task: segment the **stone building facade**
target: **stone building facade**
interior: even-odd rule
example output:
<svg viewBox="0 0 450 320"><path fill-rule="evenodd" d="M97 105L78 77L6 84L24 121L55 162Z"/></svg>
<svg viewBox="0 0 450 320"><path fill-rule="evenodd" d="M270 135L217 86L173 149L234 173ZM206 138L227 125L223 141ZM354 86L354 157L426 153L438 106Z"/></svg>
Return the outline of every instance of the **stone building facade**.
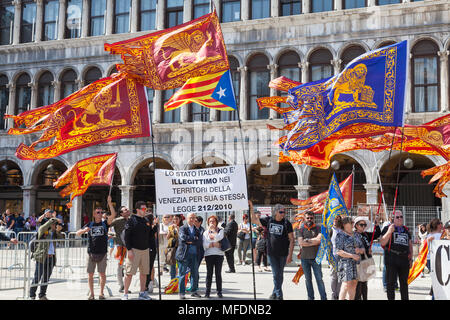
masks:
<svg viewBox="0 0 450 320"><path fill-rule="evenodd" d="M214 0L221 24L230 61L235 92L238 100L242 131L237 120L237 113L210 110L195 105L183 106L179 110L164 114L162 105L174 91L147 91L153 123L155 162L150 138L124 139L72 152L53 159L38 161L20 161L13 155L20 142L30 144L37 136L7 136L6 131L13 123L0 119L0 212L11 206L28 214L50 206L63 210L65 202L50 185L55 178L78 160L98 154L119 152L112 196L116 203L132 207L136 199L154 201L154 178L149 164L154 162L157 168L190 169L214 165L247 163L249 196L257 204L289 203L290 196L303 199L327 189L333 169L321 170L305 166L277 163L278 148L275 144L280 133L267 130L266 124L282 127L282 121L273 110L258 110L255 98L279 94L266 86L270 80L282 75L304 83L328 77L340 72L347 63L360 54L399 41L408 40L410 53L406 100L406 123L420 124L449 113L449 94L450 4L447 0L420 1L370 0L357 1L341 0L310 0L296 1L260 0L224 1ZM175 0L66 0L46 1L0 1L2 23L0 33L0 114L13 114L55 102L87 84L111 74L121 59L104 51L103 44L120 41L179 24L209 12L211 2L198 0L179 1ZM355 168L356 174L354 203L377 203L382 179L387 203L392 203L398 165L401 170L399 205L406 205L442 207L442 220L447 221L450 217L449 201L435 198L426 179L419 178L422 169L445 163L443 158L384 152L355 151L335 156L342 166L336 171L341 181ZM82 212L91 212L94 206L105 204L108 187L92 187L85 196L76 198L70 212L72 230L80 226ZM414 161L414 167L408 170L402 162L408 157ZM450 195L450 187L443 190Z"/></svg>

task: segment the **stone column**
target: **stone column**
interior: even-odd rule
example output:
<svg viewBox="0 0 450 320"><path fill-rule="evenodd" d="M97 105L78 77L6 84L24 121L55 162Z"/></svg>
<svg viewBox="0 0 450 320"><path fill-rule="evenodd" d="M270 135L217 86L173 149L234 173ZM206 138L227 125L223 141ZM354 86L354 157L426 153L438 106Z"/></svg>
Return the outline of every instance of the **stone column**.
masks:
<svg viewBox="0 0 450 320"><path fill-rule="evenodd" d="M241 20L244 21L245 21L250 19L250 0L242 0L241 3Z"/></svg>
<svg viewBox="0 0 450 320"><path fill-rule="evenodd" d="M301 69L301 81L302 83L306 83L309 82L309 62L307 61L303 61L305 62L301 62L298 64Z"/></svg>
<svg viewBox="0 0 450 320"><path fill-rule="evenodd" d="M57 24L58 31L58 35L57 39L59 40L64 39L65 30L66 18L66 1L64 0L60 0L59 3L58 26Z"/></svg>
<svg viewBox="0 0 450 320"><path fill-rule="evenodd" d="M51 83L54 89L54 103L59 102L57 101L61 100L61 82L59 81L52 81Z"/></svg>
<svg viewBox="0 0 450 320"><path fill-rule="evenodd" d="M448 112L449 110L449 88L448 90L449 84L449 76L448 63L449 51L439 51L438 54L440 58L440 90L441 90L440 94L441 110L443 112Z"/></svg>
<svg viewBox="0 0 450 320"><path fill-rule="evenodd" d="M31 89L30 106L29 110L33 109L37 107L38 89L38 84L36 83L31 82L27 84Z"/></svg>
<svg viewBox="0 0 450 320"><path fill-rule="evenodd" d="M444 222L445 224L445 222L450 220L450 184L448 183L444 186L443 191L445 195L446 193L447 197L443 197L441 198L442 202L442 207L441 218L440 220Z"/></svg>
<svg viewBox="0 0 450 320"><path fill-rule="evenodd" d="M130 32L134 33L138 31L139 29L138 23L139 19L139 1L137 0L132 0L131 7L130 17L131 21L131 25Z"/></svg>
<svg viewBox="0 0 450 320"><path fill-rule="evenodd" d="M406 3L408 3L412 1L410 0L404 0L401 2Z"/></svg>
<svg viewBox="0 0 450 320"><path fill-rule="evenodd" d="M248 84L247 78L248 76L248 69L247 65L242 67L238 67L237 71L240 71L240 100L239 104L240 108L240 115L241 120L246 120L248 117L248 107L247 102L248 88L247 90Z"/></svg>
<svg viewBox="0 0 450 320"><path fill-rule="evenodd" d="M364 184L364 186L366 190L366 203L369 204L377 204L379 199L378 193L379 185L377 184Z"/></svg>
<svg viewBox="0 0 450 320"><path fill-rule="evenodd" d="M78 79L74 81L76 82L75 83L78 85L78 89L80 89L84 87L84 80Z"/></svg>
<svg viewBox="0 0 450 320"><path fill-rule="evenodd" d="M133 191L136 187L135 186L125 185L120 185L119 188L121 191L121 206L126 206L131 212L133 209Z"/></svg>
<svg viewBox="0 0 450 320"><path fill-rule="evenodd" d="M76 196L72 202L72 206L70 209L70 227L69 232L74 232L78 230L82 227L82 196L78 196L77 198Z"/></svg>
<svg viewBox="0 0 450 320"><path fill-rule="evenodd" d="M277 75L278 65L276 64L272 64L267 66L267 67L270 71L270 79L271 81L275 79L276 79ZM278 118L278 114L275 110L271 109L270 108L269 117L271 119L276 119ZM273 88L270 88L270 96L276 96L277 94L277 90Z"/></svg>
<svg viewBox="0 0 450 320"><path fill-rule="evenodd" d="M162 91L160 90L156 90L154 91L153 106L153 113L152 111L153 117L153 123L161 123L162 121Z"/></svg>
<svg viewBox="0 0 450 320"><path fill-rule="evenodd" d="M114 20L114 0L107 0L106 7L106 18L105 16L106 22L106 26L105 35L109 35L113 34Z"/></svg>
<svg viewBox="0 0 450 320"><path fill-rule="evenodd" d="M156 25L157 30L162 30L164 29L165 21L165 16L164 11L165 13L166 0L158 0L157 3L156 14L157 18Z"/></svg>
<svg viewBox="0 0 450 320"><path fill-rule="evenodd" d="M343 8L343 0L334 0L334 10L342 10Z"/></svg>
<svg viewBox="0 0 450 320"><path fill-rule="evenodd" d="M20 42L20 29L22 10L21 2L20 0L16 0L11 3L15 6L14 18L13 29L13 43L11 44L19 44Z"/></svg>
<svg viewBox="0 0 450 320"><path fill-rule="evenodd" d="M212 1L214 6L212 9L214 9L214 7L215 7L218 18L219 16L219 21L221 21L221 1L219 0L214 0Z"/></svg>
<svg viewBox="0 0 450 320"><path fill-rule="evenodd" d="M412 113L411 92L411 84L412 74L409 69L407 72L409 79L407 79L405 86L405 107L404 105L405 111L405 119L406 121L406 116L411 113ZM409 60L410 62L412 58L412 54L410 53L409 53Z"/></svg>
<svg viewBox="0 0 450 320"><path fill-rule="evenodd" d="M279 10L279 1L277 0L271 0L271 17L278 17L280 15Z"/></svg>
<svg viewBox="0 0 450 320"><path fill-rule="evenodd" d="M42 40L43 32L44 5L43 0L36 0L36 18L35 37L35 42L39 42Z"/></svg>
<svg viewBox="0 0 450 320"><path fill-rule="evenodd" d="M338 75L340 73L341 69L342 60L338 58L330 61L331 65L333 65L334 69L334 75Z"/></svg>
<svg viewBox="0 0 450 320"><path fill-rule="evenodd" d="M367 2L368 7L371 7L376 6L376 0L368 0L368 4Z"/></svg>
<svg viewBox="0 0 450 320"><path fill-rule="evenodd" d="M81 22L82 20L81 29L81 38L85 38L89 36L90 20L90 9L89 0L83 0L82 7L82 13Z"/></svg>
<svg viewBox="0 0 450 320"><path fill-rule="evenodd" d="M15 83L10 83L5 86L8 88L9 92L8 107L7 105L6 113L11 115L15 115L15 101L16 91L16 87ZM13 119L8 118L10 119L6 119L6 129L12 128L14 123Z"/></svg>
<svg viewBox="0 0 450 320"><path fill-rule="evenodd" d="M193 0L184 0L183 15L183 23L190 21L193 17Z"/></svg>
<svg viewBox="0 0 450 320"><path fill-rule="evenodd" d="M310 13L311 11L310 2L309 0L305 0L303 1L302 2L302 13Z"/></svg>
<svg viewBox="0 0 450 320"><path fill-rule="evenodd" d="M210 109L209 120L209 121L213 122L211 121L217 121L218 119L219 111L215 109ZM230 110L229 112L231 112Z"/></svg>
<svg viewBox="0 0 450 320"><path fill-rule="evenodd" d="M30 216L30 214L35 212L34 211L36 210L35 206L36 200L36 186L31 185L29 186L22 186L23 194L23 211L25 214L25 218Z"/></svg>
<svg viewBox="0 0 450 320"><path fill-rule="evenodd" d="M191 108L191 104L187 104L180 107L180 121L181 123L185 123L189 121L189 111Z"/></svg>
<svg viewBox="0 0 450 320"><path fill-rule="evenodd" d="M309 198L309 188L312 186L308 185L298 185L294 186L298 193L297 198L301 200L305 200Z"/></svg>

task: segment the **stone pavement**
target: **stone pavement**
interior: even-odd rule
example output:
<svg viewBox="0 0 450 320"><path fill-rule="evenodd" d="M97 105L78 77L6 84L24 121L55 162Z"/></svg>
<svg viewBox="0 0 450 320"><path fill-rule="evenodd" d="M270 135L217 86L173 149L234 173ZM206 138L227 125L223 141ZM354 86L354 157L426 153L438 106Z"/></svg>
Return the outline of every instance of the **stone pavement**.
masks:
<svg viewBox="0 0 450 320"><path fill-rule="evenodd" d="M236 266L236 273L224 273L229 268L224 260L223 273L223 290L224 300L253 299L253 278L251 265ZM63 282L50 284L47 291L47 297L51 300L87 300L88 290L87 279L76 283ZM307 300L307 295L304 276L300 279L300 284L296 285L291 281L299 267L292 264L285 269L283 289L285 300ZM272 272L258 272L255 266L256 298L259 300L268 298L272 291L273 287ZM419 277L409 286L409 294L410 300L430 300L429 291L431 284L430 276L426 274L424 278ZM369 281L369 300L387 300L386 294L383 290L381 276L381 270L377 267L377 277ZM117 281L113 275L107 278L107 286L110 290L105 290L105 294L108 300L120 300L122 294L118 292L119 288ZM4 290L0 289L0 300L11 300L22 299L23 290ZM323 276L328 298L331 299L330 278L330 270L327 265L323 265ZM204 294L206 271L206 266L203 262L200 269L199 293ZM133 292L129 296L130 300L137 299L139 287L138 276L134 276L130 290ZM161 300L178 300L178 294L161 294ZM169 283L169 275L165 273L161 276L162 288ZM214 277L211 295L211 299L218 299L216 295ZM156 287L150 296L154 299L159 299L158 288ZM314 278L315 299L320 299ZM96 299L98 298L99 287L97 282L95 287ZM187 294L187 301L194 300L200 300ZM377 265L381 262L379 257L375 257ZM400 299L400 293L396 292L396 299ZM116 264L116 259L108 262Z"/></svg>

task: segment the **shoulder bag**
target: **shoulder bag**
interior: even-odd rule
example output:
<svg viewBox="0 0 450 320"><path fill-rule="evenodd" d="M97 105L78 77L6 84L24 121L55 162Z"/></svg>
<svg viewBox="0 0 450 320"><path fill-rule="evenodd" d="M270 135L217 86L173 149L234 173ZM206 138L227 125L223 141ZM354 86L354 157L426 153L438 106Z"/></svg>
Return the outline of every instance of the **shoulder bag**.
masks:
<svg viewBox="0 0 450 320"><path fill-rule="evenodd" d="M358 281L363 282L365 282L369 280L374 277L375 277L376 273L376 268L375 263L373 257L369 258L368 258L366 254L364 254L365 259L360 261L357 265L357 269Z"/></svg>
<svg viewBox="0 0 450 320"><path fill-rule="evenodd" d="M231 245L228 239L224 236L219 242L221 246L221 250L224 252L225 252L231 249Z"/></svg>

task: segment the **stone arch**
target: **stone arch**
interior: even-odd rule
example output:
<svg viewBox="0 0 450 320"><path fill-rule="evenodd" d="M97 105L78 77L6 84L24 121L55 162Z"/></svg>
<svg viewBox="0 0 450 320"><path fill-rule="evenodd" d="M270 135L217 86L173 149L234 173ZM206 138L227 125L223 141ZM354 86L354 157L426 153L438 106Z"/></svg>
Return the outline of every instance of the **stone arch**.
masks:
<svg viewBox="0 0 450 320"><path fill-rule="evenodd" d="M57 157L50 159L40 160L34 163L28 172L29 178L26 180L28 181L30 185L37 185L37 178L41 171L53 161L57 161L63 164L66 168L70 168L70 165L66 159L61 157Z"/></svg>
<svg viewBox="0 0 450 320"><path fill-rule="evenodd" d="M375 50L381 47L390 42L396 43L400 41L399 40L394 38L384 38L376 41L372 47L372 50Z"/></svg>
<svg viewBox="0 0 450 320"><path fill-rule="evenodd" d="M338 49L337 53L337 57L342 57L342 54L349 48L355 46L362 47L365 51L366 52L370 51L370 49L368 45L365 42L361 41L353 41L346 43L341 47Z"/></svg>
<svg viewBox="0 0 450 320"><path fill-rule="evenodd" d="M273 62L273 58L271 54L265 50L256 50L247 54L247 55L244 60L245 62L245 66L248 66L250 60L253 59L254 56L259 55L264 55L268 60L268 65L272 64Z"/></svg>
<svg viewBox="0 0 450 320"><path fill-rule="evenodd" d="M23 74L29 75L30 81L33 81L33 74L30 72L26 70L21 70L16 72L15 72L11 78L11 82L14 83L16 83L19 77Z"/></svg>
<svg viewBox="0 0 450 320"><path fill-rule="evenodd" d="M86 66L85 66L81 72L81 78L84 82L85 77L87 72L93 68L97 68L100 71L101 75L99 79L103 78L105 73L102 66L99 64L90 64Z"/></svg>
<svg viewBox="0 0 450 320"><path fill-rule="evenodd" d="M205 151L207 152L202 152L197 154L190 159L187 163L183 169L184 170L189 170L198 165L207 162L204 160L211 160L214 158L221 160L222 164L221 163L217 163L218 166L232 165L233 161L223 153L215 151Z"/></svg>
<svg viewBox="0 0 450 320"><path fill-rule="evenodd" d="M124 185L133 185L134 180L136 175L138 171L142 166L143 163L147 162L149 163L153 161L153 153L147 153L142 155L135 159L131 165L129 167L128 171L124 177L122 181L123 186ZM155 152L155 159L161 159L168 163L175 170L175 166L169 155L157 152Z"/></svg>
<svg viewBox="0 0 450 320"><path fill-rule="evenodd" d="M54 80L53 80L54 82L57 78L58 80L56 73L55 75L55 71L51 69L49 69L45 68L47 69L42 69L35 73L34 78L32 80L33 83L38 84L41 76L47 72L49 72L52 76Z"/></svg>
<svg viewBox="0 0 450 320"><path fill-rule="evenodd" d="M110 75L114 72L113 71L115 67L117 71L116 64L115 62L114 64L113 64L107 68L106 75L107 76L112 76Z"/></svg>
<svg viewBox="0 0 450 320"><path fill-rule="evenodd" d="M321 44L321 45L308 49L308 50L305 56L305 61L310 61L310 58L313 53L321 49L323 49L328 50L331 54L333 59L336 59L336 51L330 46L326 44Z"/></svg>
<svg viewBox="0 0 450 320"><path fill-rule="evenodd" d="M238 53L233 52L229 52L226 54L230 57L231 57L235 58L238 62L240 67L244 65L244 62L242 58Z"/></svg>
<svg viewBox="0 0 450 320"><path fill-rule="evenodd" d="M422 41L430 41L436 44L438 48L438 51L442 51L444 49L443 44L439 39L431 35L420 35L422 36L418 36L413 39L409 41L409 48L411 53L413 48L416 44L417 44Z"/></svg>
<svg viewBox="0 0 450 320"><path fill-rule="evenodd" d="M61 81L61 79L65 72L69 71L73 71L76 75L76 80L79 80L80 78L80 74L78 69L74 67L70 66L65 66L67 67L64 67L58 72L57 77L54 78L59 80L57 81Z"/></svg>
<svg viewBox="0 0 450 320"><path fill-rule="evenodd" d="M23 163L20 161L13 161L15 160L11 157L7 157L5 156L1 158L0 159L0 169L3 173L3 167L5 163L11 165L11 163L18 168L22 177L22 185L27 185L26 183L26 181L27 183L25 174L27 171L26 172L26 168L23 167Z"/></svg>
<svg viewBox="0 0 450 320"><path fill-rule="evenodd" d="M273 63L279 64L279 60L284 54L292 51L298 54L298 55L300 59L299 63L300 62L304 61L304 55L298 48L291 46L287 46L289 47L284 47L279 50L275 55L273 61L275 62Z"/></svg>

